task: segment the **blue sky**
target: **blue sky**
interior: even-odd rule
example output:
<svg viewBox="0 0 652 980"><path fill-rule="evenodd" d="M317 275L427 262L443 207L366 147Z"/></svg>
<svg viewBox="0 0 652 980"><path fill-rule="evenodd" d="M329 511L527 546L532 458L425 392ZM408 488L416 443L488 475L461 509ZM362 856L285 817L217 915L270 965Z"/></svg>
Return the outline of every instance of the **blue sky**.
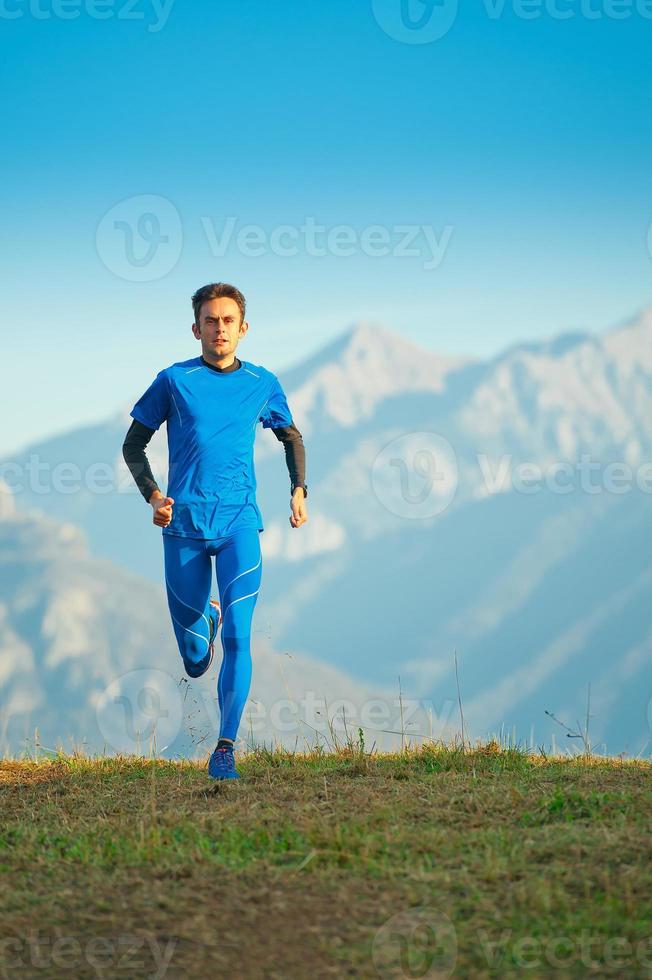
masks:
<svg viewBox="0 0 652 980"><path fill-rule="evenodd" d="M577 328L599 331L629 316L652 300L652 262L646 241L652 214L652 70L652 9L643 17L644 1L545 0L536 19L526 19L517 3L465 2L443 37L424 43L403 43L395 30L401 0L268 1L108 0L2 0L3 85L13 96L2 112L5 149L2 200L5 232L2 385L6 405L0 423L0 453L11 451L41 436L102 418L136 399L160 367L199 353L191 331L190 295L199 284L218 279L235 282L248 295L250 330L241 354L278 371L321 347L357 319L376 321L433 350L489 355L510 344ZM321 227L320 254L307 242L306 221ZM232 234L228 247L216 248L230 217ZM425 11L421 0L411 0L414 17ZM256 247L241 237L253 225ZM274 233L289 253L280 255Z"/></svg>

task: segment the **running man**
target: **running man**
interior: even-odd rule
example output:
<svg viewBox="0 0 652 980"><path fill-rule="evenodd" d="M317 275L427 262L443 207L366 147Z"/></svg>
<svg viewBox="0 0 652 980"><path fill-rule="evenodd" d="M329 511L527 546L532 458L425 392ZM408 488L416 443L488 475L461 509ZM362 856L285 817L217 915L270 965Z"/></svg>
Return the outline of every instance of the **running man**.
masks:
<svg viewBox="0 0 652 980"><path fill-rule="evenodd" d="M233 749L251 681L251 625L261 581L262 561L259 534L265 529L257 502L253 449L257 422L272 430L284 447L291 486L289 525L297 529L307 521L304 443L292 419L284 391L275 375L263 367L238 358L234 352L250 327L245 318L245 298L237 288L223 282L202 286L192 297L194 315L193 336L201 342L201 355L163 368L130 412L133 421L123 444L123 455L139 489L153 511L153 524L162 529L167 597L173 628L186 672L192 678L203 676L212 664L216 636L220 625L223 654L217 684L220 719L219 741L209 760L209 775L216 779L238 779ZM167 427L169 463L167 494L163 494L155 481L145 450L153 435L165 420ZM212 560L214 556L219 601L211 599Z"/></svg>

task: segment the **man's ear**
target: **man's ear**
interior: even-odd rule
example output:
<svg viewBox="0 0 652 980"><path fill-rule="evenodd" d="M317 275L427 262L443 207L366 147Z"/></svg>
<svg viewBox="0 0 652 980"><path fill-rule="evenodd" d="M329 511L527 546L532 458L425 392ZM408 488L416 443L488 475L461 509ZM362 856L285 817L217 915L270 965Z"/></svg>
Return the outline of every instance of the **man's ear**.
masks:
<svg viewBox="0 0 652 980"><path fill-rule="evenodd" d="M247 321L243 321L243 322L240 327L240 337L244 337L247 332L249 328L249 324Z"/></svg>
<svg viewBox="0 0 652 980"><path fill-rule="evenodd" d="M198 328L196 323L193 322L191 329L196 339L201 339L200 329Z"/></svg>

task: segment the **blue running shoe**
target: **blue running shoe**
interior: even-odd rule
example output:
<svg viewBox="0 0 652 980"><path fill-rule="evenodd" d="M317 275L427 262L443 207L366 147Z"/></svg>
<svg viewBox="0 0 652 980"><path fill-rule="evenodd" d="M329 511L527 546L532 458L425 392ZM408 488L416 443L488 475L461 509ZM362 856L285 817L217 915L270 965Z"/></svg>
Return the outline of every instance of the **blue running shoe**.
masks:
<svg viewBox="0 0 652 980"><path fill-rule="evenodd" d="M210 634L209 643L206 655L203 659L196 664L191 663L184 660L184 664L186 672L191 678L195 679L201 677L207 672L211 665L214 657L214 648L216 635L222 620L221 609L218 601L210 599L211 606L215 607L215 612L211 611L209 618L210 628Z"/></svg>
<svg viewBox="0 0 652 980"><path fill-rule="evenodd" d="M231 779L239 779L240 775L237 771L235 767L234 753L232 748L225 747L223 748L216 748L211 755L208 766L208 773L211 778L220 780Z"/></svg>

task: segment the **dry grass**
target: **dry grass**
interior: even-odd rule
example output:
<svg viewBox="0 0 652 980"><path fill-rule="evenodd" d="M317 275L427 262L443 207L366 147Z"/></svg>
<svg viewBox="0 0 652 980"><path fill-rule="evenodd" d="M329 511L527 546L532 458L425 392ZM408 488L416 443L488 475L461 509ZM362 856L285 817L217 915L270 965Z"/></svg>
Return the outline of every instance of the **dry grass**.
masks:
<svg viewBox="0 0 652 980"><path fill-rule="evenodd" d="M593 758L547 759L491 744L473 751L436 745L392 755L368 755L352 746L336 753L296 754L259 750L238 763L244 777L239 783L215 786L199 765L129 757L97 759L60 755L45 762L0 762L2 899L0 976L77 977L367 977L652 976L652 906L651 765Z"/></svg>

